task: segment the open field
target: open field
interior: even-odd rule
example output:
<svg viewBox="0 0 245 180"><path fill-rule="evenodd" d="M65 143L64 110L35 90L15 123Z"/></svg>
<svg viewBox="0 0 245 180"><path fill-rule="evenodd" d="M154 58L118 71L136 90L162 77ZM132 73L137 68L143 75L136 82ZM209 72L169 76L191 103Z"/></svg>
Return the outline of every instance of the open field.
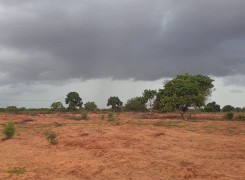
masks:
<svg viewBox="0 0 245 180"><path fill-rule="evenodd" d="M154 114L151 119L146 114L140 113L118 113L114 114L115 122L107 122L107 114L89 114L89 121L80 120L81 114L63 113L65 114L0 114L0 128L1 132L5 123L10 120L14 122L17 130L15 135L12 139L0 141L0 179L50 179L54 180L107 179L143 180L174 179L215 179L226 180L230 179L245 180L245 121L222 121L223 114L194 114L195 120L190 120L186 121L168 118L173 115L167 114ZM44 134L48 131L54 131L57 135L58 144L52 146L46 139ZM216 120L206 120L208 119L218 119Z"/></svg>

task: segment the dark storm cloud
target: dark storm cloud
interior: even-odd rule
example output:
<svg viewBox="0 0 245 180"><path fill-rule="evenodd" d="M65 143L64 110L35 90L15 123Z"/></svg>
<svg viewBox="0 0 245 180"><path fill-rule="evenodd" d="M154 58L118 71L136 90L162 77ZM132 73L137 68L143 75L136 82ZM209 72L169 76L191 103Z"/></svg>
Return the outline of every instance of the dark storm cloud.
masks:
<svg viewBox="0 0 245 180"><path fill-rule="evenodd" d="M75 0L68 1L62 0L22 0L0 0L0 82L4 84L18 82L26 82L54 80L64 80L74 78L90 79L95 78L111 77L117 79L155 80L164 77L170 77L180 73L199 73L217 76L222 76L240 74L245 74L245 0L187 0L183 1L171 0Z"/></svg>

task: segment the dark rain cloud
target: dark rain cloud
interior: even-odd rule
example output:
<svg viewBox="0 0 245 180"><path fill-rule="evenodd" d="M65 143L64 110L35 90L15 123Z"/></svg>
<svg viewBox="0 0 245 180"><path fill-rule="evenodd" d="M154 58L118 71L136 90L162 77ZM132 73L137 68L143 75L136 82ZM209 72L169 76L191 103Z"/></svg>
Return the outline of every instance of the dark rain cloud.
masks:
<svg viewBox="0 0 245 180"><path fill-rule="evenodd" d="M7 0L0 0L0 83L4 84L21 83L31 83L35 81L66 80L74 78L88 79L110 77L117 79L153 80L165 77L171 77L181 73L199 73L216 76L223 76L241 74L245 74L245 0L187 0L183 1L171 0L74 0L67 1L63 0Z"/></svg>

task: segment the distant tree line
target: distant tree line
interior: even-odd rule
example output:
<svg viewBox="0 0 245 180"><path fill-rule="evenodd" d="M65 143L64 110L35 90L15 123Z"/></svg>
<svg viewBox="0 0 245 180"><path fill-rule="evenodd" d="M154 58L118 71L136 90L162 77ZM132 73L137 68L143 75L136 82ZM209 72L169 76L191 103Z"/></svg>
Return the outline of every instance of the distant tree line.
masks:
<svg viewBox="0 0 245 180"><path fill-rule="evenodd" d="M200 75L182 74L184 75L178 75L173 79L169 81L164 84L163 88L156 90L145 89L141 96L130 98L123 106L123 102L116 96L109 97L107 102L107 106L111 108L107 110L120 112L121 111L145 112L149 111L150 112L156 111L157 112L173 112L180 111L183 113L187 112L190 109L196 109L200 111L207 112L245 112L245 107L242 108L238 107L234 107L230 105L225 105L222 109L215 101L207 103L207 101L211 94L214 88L213 81L209 76ZM84 110L92 112L100 110L99 109L94 101L89 101L84 104L80 95L76 92L70 92L66 95L65 102L68 106L67 108L60 102L53 102L49 108L42 108L36 109L30 108L28 109L23 107L19 108L15 106L9 106L6 108L0 108L0 112L13 112L34 111L57 112L66 112Z"/></svg>

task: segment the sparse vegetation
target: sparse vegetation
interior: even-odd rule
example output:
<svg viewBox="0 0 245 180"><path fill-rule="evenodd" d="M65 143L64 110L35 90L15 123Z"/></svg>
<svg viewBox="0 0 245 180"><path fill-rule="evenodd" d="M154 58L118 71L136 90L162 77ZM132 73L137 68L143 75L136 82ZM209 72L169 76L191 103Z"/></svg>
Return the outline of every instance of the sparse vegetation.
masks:
<svg viewBox="0 0 245 180"><path fill-rule="evenodd" d="M12 138L14 136L16 129L14 123L10 121L11 122L7 122L5 125L4 130L3 128L3 133L6 138L7 139Z"/></svg>
<svg viewBox="0 0 245 180"><path fill-rule="evenodd" d="M87 111L83 110L85 111L82 111L81 118L83 120L88 120L88 115Z"/></svg>
<svg viewBox="0 0 245 180"><path fill-rule="evenodd" d="M108 121L110 122L114 121L114 117L112 112L109 112L108 115Z"/></svg>
<svg viewBox="0 0 245 180"><path fill-rule="evenodd" d="M47 131L45 134L46 139L47 139L50 144L57 144L57 137L56 133L51 131Z"/></svg>
<svg viewBox="0 0 245 180"><path fill-rule="evenodd" d="M233 119L234 113L232 112L227 112L225 116L225 118L229 120Z"/></svg>
<svg viewBox="0 0 245 180"><path fill-rule="evenodd" d="M26 167L16 167L12 169L5 171L8 172L10 174L14 174L18 175L22 174L26 172Z"/></svg>

